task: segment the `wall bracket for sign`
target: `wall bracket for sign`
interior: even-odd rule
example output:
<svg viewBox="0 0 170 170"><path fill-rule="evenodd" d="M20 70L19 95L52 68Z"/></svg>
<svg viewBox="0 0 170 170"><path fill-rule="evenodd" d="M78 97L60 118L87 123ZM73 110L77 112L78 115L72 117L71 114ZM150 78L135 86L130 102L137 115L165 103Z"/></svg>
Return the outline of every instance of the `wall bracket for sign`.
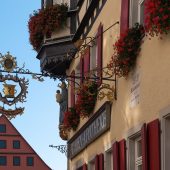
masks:
<svg viewBox="0 0 170 170"><path fill-rule="evenodd" d="M67 145L60 145L56 146L52 145L48 145L50 146L48 147L55 148L62 153L66 154L67 156Z"/></svg>

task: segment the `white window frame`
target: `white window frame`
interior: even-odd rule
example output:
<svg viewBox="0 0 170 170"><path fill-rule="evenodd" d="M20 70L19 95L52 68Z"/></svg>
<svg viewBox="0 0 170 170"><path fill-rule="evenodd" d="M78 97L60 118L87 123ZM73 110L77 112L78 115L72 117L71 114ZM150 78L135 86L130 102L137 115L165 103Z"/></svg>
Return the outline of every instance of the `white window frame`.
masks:
<svg viewBox="0 0 170 170"><path fill-rule="evenodd" d="M93 156L88 162L88 170L95 170L95 157Z"/></svg>
<svg viewBox="0 0 170 170"><path fill-rule="evenodd" d="M96 69L97 67L97 40L95 39L91 42L90 55L90 70ZM94 55L96 56L93 56Z"/></svg>
<svg viewBox="0 0 170 170"><path fill-rule="evenodd" d="M90 71L94 71L94 77L97 76L97 63L98 57L97 59L98 54L97 41L97 39L95 39L91 42L90 55Z"/></svg>
<svg viewBox="0 0 170 170"><path fill-rule="evenodd" d="M143 125L143 123L140 124L135 127L131 129L127 132L127 169L130 170L138 170L138 166L142 165L142 156L138 157L136 156L138 155L136 151L137 149L137 144L136 144L140 139L141 141L141 129Z"/></svg>
<svg viewBox="0 0 170 170"><path fill-rule="evenodd" d="M138 167L142 165L142 154L139 158L138 155L138 146L137 146L139 141L141 141L141 134L139 137L135 139L135 170L139 170L139 168ZM142 147L142 146L141 145L141 147Z"/></svg>
<svg viewBox="0 0 170 170"><path fill-rule="evenodd" d="M170 168L169 155L170 157L170 149L168 149L170 145L170 138L169 131L168 131L170 128L170 106L167 106L167 107L161 110L160 112L161 128L161 133L162 131L161 136L161 167L162 165L161 169L164 170L166 170Z"/></svg>
<svg viewBox="0 0 170 170"><path fill-rule="evenodd" d="M142 4L145 5L143 4L145 0L139 0L138 5L138 22L139 24L143 24L141 20L141 6ZM144 15L144 10L143 13ZM143 15L143 17L144 17L144 16Z"/></svg>
<svg viewBox="0 0 170 170"><path fill-rule="evenodd" d="M104 166L105 168L103 169L109 170L113 170L113 158L112 147L111 147L105 151L105 155L104 159L105 157Z"/></svg>
<svg viewBox="0 0 170 170"><path fill-rule="evenodd" d="M83 162L82 159L78 159L80 160L76 161L74 168L74 170L76 170L83 166Z"/></svg>
<svg viewBox="0 0 170 170"><path fill-rule="evenodd" d="M130 10L129 15L129 23L130 27L133 27L135 23L133 23L133 16L137 15L137 21L135 21L139 23L140 24L144 24L140 22L142 22L141 19L141 8L142 2L143 4L145 0L130 0L130 5L129 12ZM136 8L138 8L137 13L138 14L133 14L134 9L133 4L134 1L138 1Z"/></svg>
<svg viewBox="0 0 170 170"><path fill-rule="evenodd" d="M82 75L80 75L80 62L78 63L77 66L75 67L75 76L78 76L78 77ZM77 78L77 79L75 78L75 81L76 83L75 83L75 91L79 86L77 85L80 84L80 81L81 81L80 78ZM77 99L77 95L75 94L75 104ZM79 83L77 84L77 83ZM76 91L75 92L76 92Z"/></svg>

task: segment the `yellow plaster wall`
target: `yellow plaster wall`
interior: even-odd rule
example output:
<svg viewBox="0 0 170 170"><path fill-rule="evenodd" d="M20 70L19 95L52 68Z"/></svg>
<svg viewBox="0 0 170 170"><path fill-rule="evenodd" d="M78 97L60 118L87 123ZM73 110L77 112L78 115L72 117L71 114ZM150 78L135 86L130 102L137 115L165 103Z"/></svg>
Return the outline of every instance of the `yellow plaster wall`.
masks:
<svg viewBox="0 0 170 170"><path fill-rule="evenodd" d="M84 16L86 11L86 7L88 0L84 0L84 1L79 11L79 18L80 22L81 22Z"/></svg>
<svg viewBox="0 0 170 170"><path fill-rule="evenodd" d="M87 147L78 155L73 159L69 161L70 165L70 169L74 169L73 168L77 161L81 160L84 162L88 162L90 158L94 156L98 153L104 152L105 148L115 140L120 140L127 137L127 131L132 128L140 124L145 122L149 122L159 117L159 111L165 107L170 104L170 95L169 91L170 85L170 50L169 46L170 42L170 35L163 36L163 40L160 40L156 37L149 40L148 37L145 37L141 52L137 60L136 68L129 75L127 79L123 78L119 78L117 82L117 94L118 92L117 100L112 102L111 122L111 126L110 131L104 134ZM102 23L104 27L104 31L106 29L115 22L119 20L120 16L120 1L107 0L107 1L102 11L98 17L92 28L88 36L94 36L100 23ZM104 60L103 66L106 66L110 58L113 53L113 48L112 46L116 39L119 34L119 25L117 25L105 33L104 32L103 45L103 54ZM139 72L140 77L139 98L139 102L136 106L132 107L130 105L132 82L132 75ZM98 101L94 111L97 111L100 107L106 100ZM70 69L68 73L73 69L78 60L77 58L71 65ZM79 128L84 125L87 120L82 120ZM76 133L71 132L70 137Z"/></svg>

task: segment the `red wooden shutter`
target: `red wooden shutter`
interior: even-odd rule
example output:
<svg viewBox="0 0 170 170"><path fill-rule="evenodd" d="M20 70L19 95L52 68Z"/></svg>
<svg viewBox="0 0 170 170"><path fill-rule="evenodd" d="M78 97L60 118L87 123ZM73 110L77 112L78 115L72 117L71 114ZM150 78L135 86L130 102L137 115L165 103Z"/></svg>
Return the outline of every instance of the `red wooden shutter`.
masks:
<svg viewBox="0 0 170 170"><path fill-rule="evenodd" d="M101 78L98 80L98 85L100 86L102 82L102 65L103 51L103 27L101 23L98 28L97 39L97 77Z"/></svg>
<svg viewBox="0 0 170 170"><path fill-rule="evenodd" d="M104 170L104 154L101 153L99 156L99 170Z"/></svg>
<svg viewBox="0 0 170 170"><path fill-rule="evenodd" d="M95 170L99 170L99 155L96 155L95 160Z"/></svg>
<svg viewBox="0 0 170 170"><path fill-rule="evenodd" d="M119 170L119 147L118 142L115 142L112 147L113 159L113 170Z"/></svg>
<svg viewBox="0 0 170 170"><path fill-rule="evenodd" d="M119 170L126 170L126 142L124 139L120 141L119 144Z"/></svg>
<svg viewBox="0 0 170 170"><path fill-rule="evenodd" d="M121 11L120 26L120 34L124 32L128 29L129 25L129 0L121 0Z"/></svg>
<svg viewBox="0 0 170 170"><path fill-rule="evenodd" d="M145 123L142 127L141 131L142 145L142 170L148 170L148 161L147 156L148 158L147 153L147 130L146 125Z"/></svg>
<svg viewBox="0 0 170 170"><path fill-rule="evenodd" d="M84 61L82 55L80 58L80 78L81 76L80 81L80 85L82 85L83 81L83 75L84 77L83 70L84 70L83 66L84 62L82 61Z"/></svg>
<svg viewBox="0 0 170 170"><path fill-rule="evenodd" d="M87 47L87 48L84 53L84 76L88 76L88 75L90 68L90 47Z"/></svg>
<svg viewBox="0 0 170 170"><path fill-rule="evenodd" d="M87 164L84 164L83 166L83 170L87 170Z"/></svg>
<svg viewBox="0 0 170 170"><path fill-rule="evenodd" d="M71 106L72 108L75 104L75 71L72 71L71 76Z"/></svg>
<svg viewBox="0 0 170 170"><path fill-rule="evenodd" d="M148 153L149 151L148 157L148 161L149 165L148 170L160 170L160 164L161 166L160 159L160 133L159 120L157 119L149 123L147 127L148 135Z"/></svg>

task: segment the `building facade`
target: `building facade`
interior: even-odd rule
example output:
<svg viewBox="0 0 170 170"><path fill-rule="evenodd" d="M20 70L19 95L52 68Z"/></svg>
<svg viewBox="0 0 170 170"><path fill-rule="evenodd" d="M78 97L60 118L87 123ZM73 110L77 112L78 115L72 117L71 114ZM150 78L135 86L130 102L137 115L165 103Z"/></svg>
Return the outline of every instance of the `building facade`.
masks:
<svg viewBox="0 0 170 170"><path fill-rule="evenodd" d="M147 0L96 0L75 0L73 7L70 11L72 17L74 32L68 32L71 36L69 49L59 41L57 46L50 44L51 52L58 53L61 45L64 49L66 53L61 56L57 55L52 55L56 59L72 55L67 66L63 63L67 60L60 60L60 65L54 62L47 71L45 65L41 65L41 69L57 76L62 75L66 77L69 83L68 90L68 108L74 108L78 113L77 105L83 85L88 81L92 81L97 84L97 98L92 112L85 115L82 112L77 114L81 117L77 122L77 116L74 117L78 125L62 131L67 135L68 145L68 170L154 170L170 170L170 164L169 160L170 152L169 136L170 124L170 94L168 93L170 84L170 63L169 48L170 38L168 32L170 27L166 25L170 19L170 15L168 11L165 16L157 16L162 12L163 15L165 8L170 6L169 2ZM39 61L48 60L49 56L42 52L49 45L46 41L38 54ZM87 98L86 109L93 101L93 99ZM165 27L159 24L163 22L166 26ZM71 48L74 52L69 54ZM62 70L62 74L58 73ZM59 35L64 37L64 34ZM51 39L52 43L55 40ZM77 89L80 90L78 94Z"/></svg>
<svg viewBox="0 0 170 170"><path fill-rule="evenodd" d="M30 169L35 170L49 170L52 169L48 167L45 163L39 156L31 147L22 136L16 129L12 124L5 116L1 116L0 119L0 169L7 170L19 170L17 169L26 170Z"/></svg>

